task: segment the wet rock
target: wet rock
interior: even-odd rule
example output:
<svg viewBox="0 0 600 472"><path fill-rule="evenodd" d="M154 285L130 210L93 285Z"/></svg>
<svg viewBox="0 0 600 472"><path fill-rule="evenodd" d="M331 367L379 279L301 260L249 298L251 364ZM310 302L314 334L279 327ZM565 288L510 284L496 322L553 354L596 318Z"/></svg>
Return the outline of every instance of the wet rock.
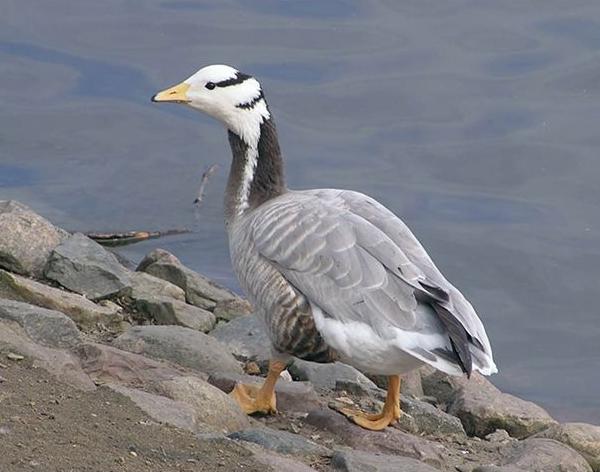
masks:
<svg viewBox="0 0 600 472"><path fill-rule="evenodd" d="M456 434L464 437L465 433L462 423L459 419L444 412L428 403L409 397L403 395L401 399L401 408L405 415L401 416L398 423L402 430L403 422L408 420L409 427L407 430L418 434L439 435L445 435Z"/></svg>
<svg viewBox="0 0 600 472"><path fill-rule="evenodd" d="M239 363L229 352L226 347L210 336L192 329L176 326L137 326L131 328L113 341L115 347L154 358L169 361L184 367L207 373L220 372L242 373L242 369Z"/></svg>
<svg viewBox="0 0 600 472"><path fill-rule="evenodd" d="M97 243L81 233L76 233L58 246L52 251L45 269L45 276L66 288L94 300L105 298L115 295L131 287L129 272L118 262L116 257Z"/></svg>
<svg viewBox="0 0 600 472"><path fill-rule="evenodd" d="M214 309L218 301L238 298L234 293L218 285L206 277L193 271L182 264L177 257L162 249L156 249L148 254L140 263L136 270L148 273L162 279L169 281L184 290L187 302L198 307L210 310Z"/></svg>
<svg viewBox="0 0 600 472"><path fill-rule="evenodd" d="M325 404L324 400L316 393L312 385L308 382L287 382L279 379L275 388L277 399L277 408L281 411L299 413L307 413L310 411L323 408ZM241 383L260 386L264 382L264 378L255 376L217 372L210 375L207 381L227 394L232 391L236 383Z"/></svg>
<svg viewBox="0 0 600 472"><path fill-rule="evenodd" d="M455 394L453 401L448 410L449 414L456 416L461 420L467 434L484 437L498 429L504 429L513 437L521 439L532 435L556 423L545 410L535 404L501 392L496 388L490 385L479 383L474 376L470 382L466 382Z"/></svg>
<svg viewBox="0 0 600 472"><path fill-rule="evenodd" d="M165 380L170 380L184 374L184 370L175 366L126 351L102 344L92 343L84 343L75 350L81 361L82 368L96 383L113 384L117 383L132 386L151 386Z"/></svg>
<svg viewBox="0 0 600 472"><path fill-rule="evenodd" d="M196 377L187 376L161 382L158 387L159 392L174 400L180 401L192 407L194 411L197 425L206 425L206 430L212 430L218 432L231 432L245 429L250 426L249 418L240 409L233 399L212 385Z"/></svg>
<svg viewBox="0 0 600 472"><path fill-rule="evenodd" d="M600 472L600 426L582 423L564 423L551 426L547 429L536 435L536 437L553 439L569 446L581 454L588 462L595 472Z"/></svg>
<svg viewBox="0 0 600 472"><path fill-rule="evenodd" d="M149 296L147 297L140 297L135 300L135 305L138 310L155 320L157 324L166 325L177 325L205 332L210 331L214 326L216 321L214 316L211 312L175 299L162 296Z"/></svg>
<svg viewBox="0 0 600 472"><path fill-rule="evenodd" d="M377 389L376 385L363 374L353 367L339 362L328 364L320 364L297 359L292 363L288 369L294 379L310 381L317 389L335 390L337 381L341 383L340 387L357 393L362 391L366 392L373 389Z"/></svg>
<svg viewBox="0 0 600 472"><path fill-rule="evenodd" d="M15 322L9 322L0 320L0 347L16 351L32 361L34 367L42 368L61 381L75 388L86 391L94 390L95 386L91 379L82 371L79 361L76 357L66 350L47 347L32 341L28 336L22 327Z"/></svg>
<svg viewBox="0 0 600 472"><path fill-rule="evenodd" d="M62 312L71 318L81 329L89 331L99 326L118 327L123 320L120 307L114 304L107 306L102 306L93 302L82 296L42 284L33 280L4 271L0 269L0 297L7 298Z"/></svg>
<svg viewBox="0 0 600 472"><path fill-rule="evenodd" d="M27 335L31 339L37 343L50 347L57 348L70 348L75 346L81 342L81 334L72 320L64 314L59 312L12 300L0 299L0 320L4 320L11 321L19 325Z"/></svg>
<svg viewBox="0 0 600 472"><path fill-rule="evenodd" d="M512 452L502 465L507 465L519 468L525 471L532 472L554 472L558 471L581 472L592 472L592 469L585 459L574 450L556 441L549 439L530 438L516 444Z"/></svg>
<svg viewBox="0 0 600 472"><path fill-rule="evenodd" d="M229 438L242 441L254 443L259 445L266 449L285 454L316 455L331 455L331 451L325 447L314 443L297 434L269 428L251 428L229 434Z"/></svg>
<svg viewBox="0 0 600 472"><path fill-rule="evenodd" d="M436 472L439 470L424 463L411 458L405 457L375 454L359 451L338 451L333 456L331 466L336 470L347 472L396 472L400 471L405 472Z"/></svg>
<svg viewBox="0 0 600 472"><path fill-rule="evenodd" d="M251 360L260 363L266 362L271 356L271 342L267 335L264 327L262 321L253 315L235 318L228 323L219 325L216 329L211 332L211 335L225 345L233 355L242 360Z"/></svg>
<svg viewBox="0 0 600 472"><path fill-rule="evenodd" d="M447 458L452 455L451 451L441 444L416 436L406 433L395 428L387 428L382 431L372 431L366 430L350 422L343 416L331 410L312 410L303 421L319 429L333 433L341 442L350 447L368 452L395 455L413 458L438 468L447 462Z"/></svg>
<svg viewBox="0 0 600 472"><path fill-rule="evenodd" d="M232 298L234 299L221 300L216 303L214 310L214 314L218 320L230 321L235 318L242 316L249 315L252 313L252 305L247 300L240 298Z"/></svg>
<svg viewBox="0 0 600 472"><path fill-rule="evenodd" d="M176 401L166 397L149 393L141 390L130 388L117 384L108 384L107 387L131 399L136 405L153 419L158 422L172 425L172 426L194 432L198 430L196 423L195 413L193 408L184 402Z"/></svg>
<svg viewBox="0 0 600 472"><path fill-rule="evenodd" d="M24 275L41 276L51 251L67 237L68 233L54 226L44 218L38 215L26 206L15 201L0 200L0 267Z"/></svg>
<svg viewBox="0 0 600 472"><path fill-rule="evenodd" d="M126 295L135 300L142 298L146 298L150 296L155 296L168 297L185 302L185 292L179 287L170 282L144 272L131 272L130 277L131 287L130 291L125 293Z"/></svg>

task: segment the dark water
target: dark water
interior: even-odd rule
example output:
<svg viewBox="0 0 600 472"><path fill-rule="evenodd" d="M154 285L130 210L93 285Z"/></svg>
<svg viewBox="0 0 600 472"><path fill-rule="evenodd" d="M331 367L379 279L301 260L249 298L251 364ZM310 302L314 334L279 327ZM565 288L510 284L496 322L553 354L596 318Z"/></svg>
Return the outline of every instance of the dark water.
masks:
<svg viewBox="0 0 600 472"><path fill-rule="evenodd" d="M102 2L2 0L0 11L0 198L17 198L71 231L190 228L194 233L133 246L123 252L134 260L158 245L167 248L189 265L235 287L229 265L222 219L222 194L229 158L225 132L207 117L179 107L150 105L149 97L158 90L181 80L204 64L229 63L261 79L280 130L290 187L350 187L371 194L402 216L416 232L449 278L469 296L486 324L501 373L492 379L500 388L543 404L559 419L600 422L600 330L598 299L600 288L600 5L596 0L482 1L275 1L107 0ZM195 213L192 205L203 169L216 161L222 166L209 184L203 208Z"/></svg>

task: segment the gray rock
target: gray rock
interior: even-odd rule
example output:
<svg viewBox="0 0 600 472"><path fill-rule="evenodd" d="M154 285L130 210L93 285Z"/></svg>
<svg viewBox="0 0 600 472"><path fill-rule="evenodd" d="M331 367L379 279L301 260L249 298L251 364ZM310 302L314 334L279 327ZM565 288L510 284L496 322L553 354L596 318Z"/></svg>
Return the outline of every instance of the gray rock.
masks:
<svg viewBox="0 0 600 472"><path fill-rule="evenodd" d="M363 374L353 367L339 362L328 364L322 364L310 362L298 359L293 362L288 369L295 380L308 380L318 389L335 390L337 382L340 382L339 388L343 388L353 393L366 392L370 390L377 389L377 386Z"/></svg>
<svg viewBox="0 0 600 472"><path fill-rule="evenodd" d="M174 400L182 402L192 407L195 414L197 428L201 425L204 431L227 432L227 433L248 428L250 424L249 420L232 398L208 383L196 377L187 376L164 381L158 385L159 392Z"/></svg>
<svg viewBox="0 0 600 472"><path fill-rule="evenodd" d="M325 406L325 402L315 391L312 385L308 382L287 382L282 379L277 382L275 389L277 405L278 410L283 412L306 413L316 409L320 409ZM219 372L209 375L208 382L226 393L230 393L233 389L236 383L241 383L260 386L264 382L265 378L243 374L235 374Z"/></svg>
<svg viewBox="0 0 600 472"><path fill-rule="evenodd" d="M64 349L50 348L37 343L31 340L22 327L13 321L8 321L0 320L0 347L19 353L32 361L34 366L44 369L59 380L77 389L85 391L91 391L95 389L95 386L91 379L82 370L79 361L76 356Z"/></svg>
<svg viewBox="0 0 600 472"><path fill-rule="evenodd" d="M498 429L495 431L485 436L485 439L490 442L498 443L505 442L512 440L515 438L511 438L507 431L502 429Z"/></svg>
<svg viewBox="0 0 600 472"><path fill-rule="evenodd" d="M216 322L215 316L211 312L175 299L162 296L151 296L145 297L141 296L135 300L135 305L138 310L155 320L157 324L166 325L177 325L205 332L210 331L214 326Z"/></svg>
<svg viewBox="0 0 600 472"><path fill-rule="evenodd" d="M314 469L305 464L269 451L257 446L252 448L247 442L244 446L252 451L256 460L275 471L290 472L318 472Z"/></svg>
<svg viewBox="0 0 600 472"><path fill-rule="evenodd" d="M131 288L129 292L125 292L126 295L135 300L152 296L161 296L173 298L181 301L185 301L185 292L179 287L167 281L144 272L132 272L130 275Z"/></svg>
<svg viewBox="0 0 600 472"><path fill-rule="evenodd" d="M584 458L571 448L551 439L531 438L517 443L512 452L502 465L508 465L522 469L529 472L558 472L562 471L575 472L592 472L592 469Z"/></svg>
<svg viewBox="0 0 600 472"><path fill-rule="evenodd" d="M226 346L234 356L243 360L250 360L258 362L265 362L269 360L271 356L271 344L261 320L252 314L234 319L228 323L220 325L210 334Z"/></svg>
<svg viewBox="0 0 600 472"><path fill-rule="evenodd" d="M12 300L0 299L0 319L12 321L18 324L29 337L34 341L47 347L62 348L70 348L75 346L81 342L81 335L74 322L64 314L59 312Z"/></svg>
<svg viewBox="0 0 600 472"><path fill-rule="evenodd" d="M221 300L217 302L213 312L216 317L220 320L229 321L240 316L243 316L252 314L252 305L247 300L240 298L234 298L232 299Z"/></svg>
<svg viewBox="0 0 600 472"><path fill-rule="evenodd" d="M403 394L417 398L422 398L424 395L421 379L421 374L420 369L416 369L401 376L401 390ZM388 381L388 377L383 375L374 375L365 372L365 375L371 380L380 388L387 391Z"/></svg>
<svg viewBox="0 0 600 472"><path fill-rule="evenodd" d="M452 451L443 445L418 436L411 435L395 428L387 428L382 431L372 431L366 430L350 422L343 416L331 410L315 410L310 412L304 421L316 428L335 434L337 440L352 448L368 452L395 455L413 458L438 468L444 466L448 461L448 457L453 455Z"/></svg>
<svg viewBox="0 0 600 472"><path fill-rule="evenodd" d="M207 373L220 372L243 373L240 365L230 353L226 347L210 336L192 329L176 326L137 326L131 328L113 341L114 346L128 351L158 359L166 360L185 367Z"/></svg>
<svg viewBox="0 0 600 472"><path fill-rule="evenodd" d="M218 285L209 279L193 271L182 264L177 257L162 249L156 249L148 254L140 263L136 270L148 273L162 279L169 281L184 290L187 302L198 307L211 310L215 308L217 301L239 298L234 293Z"/></svg>
<svg viewBox="0 0 600 472"><path fill-rule="evenodd" d="M513 437L521 439L532 435L556 423L545 410L535 404L501 392L491 384L479 382L478 377L473 376L470 381L464 383L455 394L447 413L459 417L468 435L484 437L498 429L504 429Z"/></svg>
<svg viewBox="0 0 600 472"><path fill-rule="evenodd" d="M527 472L522 469L512 466L504 466L488 465L483 466L479 466L474 469L471 469L471 472Z"/></svg>
<svg viewBox="0 0 600 472"><path fill-rule="evenodd" d="M314 443L297 434L269 428L252 428L229 434L229 438L242 441L254 443L259 445L266 449L285 454L316 455L331 455L331 451L325 447Z"/></svg>
<svg viewBox="0 0 600 472"><path fill-rule="evenodd" d="M14 201L0 200L0 267L24 275L41 276L48 257L53 249L63 241L68 235L65 231L58 229L44 218L36 214L26 206Z"/></svg>
<svg viewBox="0 0 600 472"><path fill-rule="evenodd" d="M470 379L463 375L459 376L452 376L442 372L430 366L424 366L417 370L421 377L421 382L424 395L436 398L439 404L449 405L453 402L456 395L462 388L468 385L476 385L478 389L493 392L499 391L487 378L476 372L472 374Z"/></svg>
<svg viewBox="0 0 600 472"><path fill-rule="evenodd" d="M551 426L534 437L553 439L569 446L581 454L588 462L595 472L600 472L600 426L583 423L566 423Z"/></svg>
<svg viewBox="0 0 600 472"><path fill-rule="evenodd" d="M82 296L42 284L33 280L4 271L0 269L0 297L19 301L62 312L68 316L82 329L89 331L101 326L118 328L123 320L121 313L121 308L116 305L108 306L102 306L95 303Z"/></svg>
<svg viewBox="0 0 600 472"><path fill-rule="evenodd" d="M151 388L162 381L172 379L184 375L183 369L164 362L154 360L143 356L102 344L92 343L85 343L78 346L75 352L81 360L82 369L97 383L108 384L123 384L137 387L142 386Z"/></svg>
<svg viewBox="0 0 600 472"><path fill-rule="evenodd" d="M412 433L443 436L454 434L464 436L465 432L461 421L457 418L448 414L428 403L409 397L403 395L401 399L401 409L405 414L399 420L399 426L402 428L404 421L409 420L410 427L407 429Z"/></svg>
<svg viewBox="0 0 600 472"><path fill-rule="evenodd" d="M166 397L149 393L138 389L129 388L118 384L108 384L107 387L131 399L136 405L153 419L158 422L167 424L196 433L198 429L196 422L195 413L193 408L184 402L176 401Z"/></svg>
<svg viewBox="0 0 600 472"><path fill-rule="evenodd" d="M374 454L361 451L338 451L333 456L331 465L335 470L339 470L345 472L396 472L400 471L405 472L437 472L437 469L411 458L397 456Z"/></svg>
<svg viewBox="0 0 600 472"><path fill-rule="evenodd" d="M76 233L52 251L45 269L45 276L66 288L94 300L105 298L115 295L131 287L129 271L121 265L113 254L107 251L97 243L81 233Z"/></svg>

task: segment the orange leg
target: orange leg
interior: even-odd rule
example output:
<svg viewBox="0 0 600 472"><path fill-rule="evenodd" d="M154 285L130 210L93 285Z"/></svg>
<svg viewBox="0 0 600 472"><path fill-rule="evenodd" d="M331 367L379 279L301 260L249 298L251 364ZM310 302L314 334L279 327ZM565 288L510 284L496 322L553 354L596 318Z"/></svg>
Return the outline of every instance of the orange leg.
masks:
<svg viewBox="0 0 600 472"><path fill-rule="evenodd" d="M382 430L398 419L402 413L400 407L400 377L397 375L388 376L388 389L385 403L382 412L378 414L370 414L350 409L343 408L338 410L339 411L361 427L371 430Z"/></svg>
<svg viewBox="0 0 600 472"><path fill-rule="evenodd" d="M275 386L280 374L286 368L286 364L280 361L271 360L269 364L269 370L266 380L260 388L254 385L236 384L230 395L236 401L243 411L247 414L259 413L268 414L276 413L276 398L274 390Z"/></svg>

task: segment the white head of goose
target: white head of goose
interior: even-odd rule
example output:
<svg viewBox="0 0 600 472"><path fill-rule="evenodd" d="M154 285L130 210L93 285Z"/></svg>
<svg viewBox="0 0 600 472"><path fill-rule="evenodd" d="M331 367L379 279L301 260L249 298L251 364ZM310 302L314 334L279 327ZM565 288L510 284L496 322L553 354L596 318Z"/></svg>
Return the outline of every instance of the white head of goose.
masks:
<svg viewBox="0 0 600 472"><path fill-rule="evenodd" d="M283 167L275 128L261 86L255 79L228 66L215 65L203 68L180 84L155 94L152 101L185 103L212 116L227 126L233 157L226 194L226 220L233 266L240 283L263 321L272 343L272 357L267 378L261 389L239 383L231 394L246 413L270 413L275 411L275 382L292 357L319 362L342 361L368 373L389 376L388 394L382 413L374 415L348 409L339 410L354 422L368 429L383 429L400 416L399 396L401 375L426 364L452 375L470 374L476 370L487 376L497 372L486 331L470 303L438 270L423 247L403 222L384 206L364 194L347 190L326 189L289 191L284 184Z"/></svg>

